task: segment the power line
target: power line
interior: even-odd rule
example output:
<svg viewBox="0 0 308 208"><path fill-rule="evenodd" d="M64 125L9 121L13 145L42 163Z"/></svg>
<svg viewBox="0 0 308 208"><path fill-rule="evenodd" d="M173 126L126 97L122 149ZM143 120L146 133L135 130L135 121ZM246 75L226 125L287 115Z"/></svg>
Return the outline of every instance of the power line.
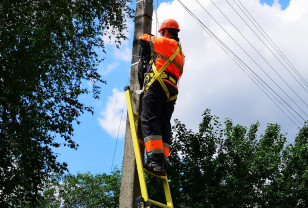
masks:
<svg viewBox="0 0 308 208"><path fill-rule="evenodd" d="M202 8L216 23L237 45L258 67L259 68L263 71L266 75L282 92L297 106L300 111L308 117L308 116L292 98L275 82L270 76L247 52L229 33L229 32L225 30L217 20L200 4L198 0L195 1L202 7ZM276 73L298 97L304 104L308 107L308 106L305 102L286 82L277 72L269 63L247 39L245 36L243 36L245 39L251 46L263 59ZM233 24L232 24L233 26L235 25ZM228 17L227 19L229 19ZM240 34L242 34L241 32Z"/></svg>
<svg viewBox="0 0 308 208"><path fill-rule="evenodd" d="M118 141L119 139L119 135L121 127L123 114L125 106L126 101L125 98L124 96L124 98L123 105L121 114L120 119L119 127L118 128L116 141L114 150L112 162L111 167L111 173L113 170L115 157ZM128 86L130 78L130 69L129 72L127 80L126 85L127 86Z"/></svg>
<svg viewBox="0 0 308 208"><path fill-rule="evenodd" d="M198 0L196 0L197 2L210 17L211 15L211 17L224 31L242 50L262 71L266 74L268 78L270 78L273 83L291 100L299 109L301 112L307 116L308 116L298 105L281 87L271 78L257 62L244 50L234 38L228 33L214 17L200 4ZM263 57L255 48L255 47L250 44L264 60L269 64ZM250 43L245 36L244 35L245 40L247 40L249 44ZM304 104L306 103L303 100ZM297 92L292 91L295 93ZM302 100L299 96L298 97ZM274 68L273 70L275 71Z"/></svg>
<svg viewBox="0 0 308 208"><path fill-rule="evenodd" d="M294 104L298 107L303 114L308 117L307 113L301 109L301 108L286 92L274 81L273 80L262 68L261 69L275 84ZM302 102L307 108L308 106L306 103L294 90L280 75L271 65L270 66L272 69L279 77L291 90ZM230 1L226 0L230 6L240 17L246 24L258 37L261 41L265 44L261 39L249 25L244 19L235 9L229 2ZM268 46L266 45L267 48L271 51L273 55L277 58L276 56ZM269 64L268 61L267 63Z"/></svg>
<svg viewBox="0 0 308 208"><path fill-rule="evenodd" d="M301 109L301 108L285 91L270 77L268 73L266 73L262 67L243 49L235 39L231 36L229 32L227 32L215 18L202 6L198 0L196 0L197 2L208 15L213 19L228 36L238 45L241 49L266 75L288 98L294 103L303 114L308 117L307 113ZM251 43L239 30L216 4L211 0L212 3L219 11L229 22L237 31L248 43L258 54L267 64L291 90L302 102L307 108L308 106L306 103L296 92L280 75L273 67Z"/></svg>
<svg viewBox="0 0 308 208"><path fill-rule="evenodd" d="M113 155L112 163L111 168L111 172L113 171L114 163L115 156L118 142L119 138L120 128L121 128L122 118L124 110L125 104L125 97L124 100L121 114L120 118L120 122L117 134L116 142Z"/></svg>
<svg viewBox="0 0 308 208"><path fill-rule="evenodd" d="M248 73L245 70L241 64L242 63L236 60L238 59L234 59L227 51L225 51L234 61L242 70L254 83L258 87L260 88L263 93L265 93L266 96L282 111L297 127L299 127L296 123L282 108L285 108L291 116L301 124L302 124L294 114L287 108L281 102L268 88L265 87L263 83L254 76L252 74L252 76ZM277 104L273 99L274 98L280 105ZM270 93L273 97L273 98L269 95ZM269 92L266 92L267 91Z"/></svg>
<svg viewBox="0 0 308 208"><path fill-rule="evenodd" d="M159 26L158 17L157 12L158 14L158 0L156 0L156 8L155 12L156 18L156 37L157 35L158 28Z"/></svg>
<svg viewBox="0 0 308 208"><path fill-rule="evenodd" d="M308 88L308 83L302 76L296 68L291 62L279 48L273 41L260 25L256 20L246 8L241 2L240 0L238 0L238 1L245 10L249 16L250 16L253 21L252 23L255 22L257 26L255 26L257 29L260 28L260 32L267 40L272 46L276 51L285 61L298 76L302 81L304 85L305 84Z"/></svg>
<svg viewBox="0 0 308 208"><path fill-rule="evenodd" d="M241 65L245 66L245 68L250 70L250 74L251 72L255 78L256 79L261 82L269 89L280 99L296 114L304 121L303 117L296 111L280 96L266 83L265 83L263 79L256 74L248 65L244 62L227 46L206 26L204 24L201 20L197 17L179 0L178 0L182 7L196 20L199 24L218 44L229 56L231 55L237 60L236 63L236 64L241 63ZM287 115L288 119L289 117L293 123L295 123L293 119L291 119L283 110L283 113ZM275 101L274 103L277 105L278 105ZM257 86L260 88L260 87L258 84ZM241 69L243 70L242 66ZM269 95L267 94L266 94L267 96Z"/></svg>
<svg viewBox="0 0 308 208"><path fill-rule="evenodd" d="M268 46L260 37L251 27L245 20L236 10L230 3L228 0L225 1L230 5L230 6L238 15L252 31L259 39L272 54L281 64L289 73L306 92L307 94L308 92L308 91L298 80L290 71L285 65L274 53ZM261 34L263 34L253 22L247 14L245 14L245 13L235 1L235 0L232 1L240 8L240 9L244 14L255 26ZM307 107L308 107L306 103L304 103ZM304 101L301 98L302 102ZM294 92L293 88L292 91ZM275 72L278 74L276 71Z"/></svg>
<svg viewBox="0 0 308 208"><path fill-rule="evenodd" d="M239 61L238 58L234 58L229 52L222 47L222 48L227 54L240 68L254 83L255 84L260 88L263 93L265 93L268 98L273 102L297 127L299 127L296 123L282 108L285 108L291 116L301 124L302 124L294 114L287 108L281 102L268 88L255 76L254 75L251 71L245 71L245 64L242 63L240 59ZM274 98L280 105L277 104L273 99ZM270 93L273 97L273 98L269 95ZM268 92L268 93L266 92L267 90Z"/></svg>

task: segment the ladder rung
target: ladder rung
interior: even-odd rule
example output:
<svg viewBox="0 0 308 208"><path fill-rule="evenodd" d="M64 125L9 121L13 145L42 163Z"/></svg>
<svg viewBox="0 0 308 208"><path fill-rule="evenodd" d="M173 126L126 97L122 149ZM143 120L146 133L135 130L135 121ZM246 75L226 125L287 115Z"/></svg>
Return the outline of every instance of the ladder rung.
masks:
<svg viewBox="0 0 308 208"><path fill-rule="evenodd" d="M170 208L172 207L165 204L159 202L149 199L148 200L150 203L151 201L151 204L159 207L166 208Z"/></svg>
<svg viewBox="0 0 308 208"><path fill-rule="evenodd" d="M167 176L160 176L154 173L149 171L145 168L143 168L144 172L158 178L163 180L167 180Z"/></svg>

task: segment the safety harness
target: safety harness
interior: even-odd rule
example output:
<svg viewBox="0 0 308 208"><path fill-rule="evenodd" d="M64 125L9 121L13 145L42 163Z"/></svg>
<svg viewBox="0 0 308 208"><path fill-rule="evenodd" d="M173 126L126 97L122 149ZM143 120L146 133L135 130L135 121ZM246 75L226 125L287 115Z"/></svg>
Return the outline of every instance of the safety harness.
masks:
<svg viewBox="0 0 308 208"><path fill-rule="evenodd" d="M150 43L152 52L152 58L149 63L153 66L152 67L154 73L147 73L145 76L145 82L146 84L146 79L152 78L151 79L145 86L144 93L148 90L155 80L158 80L166 94L167 98L166 102L172 101L173 100L177 98L177 95L171 96L170 98L170 94L169 91L164 82L162 79L167 79L173 83L173 84L177 85L177 80L165 72L164 71L170 63L174 64L175 65L181 70L183 70L183 67L173 60L178 54L180 51L182 54L182 60L184 65L183 51L182 53L181 45L179 43L177 49L169 59L165 57L160 54L154 52L153 37L152 35ZM158 57L166 60L165 64L163 65L159 71L158 71L154 62L154 57Z"/></svg>

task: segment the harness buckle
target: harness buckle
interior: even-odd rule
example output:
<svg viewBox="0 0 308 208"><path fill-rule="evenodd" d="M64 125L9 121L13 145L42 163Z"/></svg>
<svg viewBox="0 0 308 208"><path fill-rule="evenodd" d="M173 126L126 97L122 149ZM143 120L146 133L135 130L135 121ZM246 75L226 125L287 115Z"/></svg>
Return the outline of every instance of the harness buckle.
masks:
<svg viewBox="0 0 308 208"><path fill-rule="evenodd" d="M177 80L171 75L165 72L162 72L160 76L162 80L163 79L168 80L175 85L177 85ZM151 79L154 75L154 73L145 73L145 76L144 83L146 83L150 81L150 77Z"/></svg>
<svg viewBox="0 0 308 208"><path fill-rule="evenodd" d="M177 85L177 81L171 74L164 72L161 74L161 78L164 79L168 80L175 85Z"/></svg>

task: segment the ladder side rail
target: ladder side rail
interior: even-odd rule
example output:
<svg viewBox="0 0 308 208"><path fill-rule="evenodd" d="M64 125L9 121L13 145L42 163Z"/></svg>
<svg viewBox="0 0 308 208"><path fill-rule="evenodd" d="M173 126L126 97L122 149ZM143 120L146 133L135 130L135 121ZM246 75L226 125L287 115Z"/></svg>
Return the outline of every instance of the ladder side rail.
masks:
<svg viewBox="0 0 308 208"><path fill-rule="evenodd" d="M136 162L138 174L142 197L144 198L144 201L148 201L149 197L148 198L148 193L146 185L145 175L143 171L141 156L140 146L139 145L136 127L135 124L133 109L131 99L131 94L129 88L127 89L125 89L125 95L127 102L127 106L129 119L130 125L133 141L134 150L135 154Z"/></svg>
<svg viewBox="0 0 308 208"><path fill-rule="evenodd" d="M166 202L168 206L168 207L172 207L173 208L173 204L171 194L169 185L167 177L163 180L163 185L166 201Z"/></svg>

